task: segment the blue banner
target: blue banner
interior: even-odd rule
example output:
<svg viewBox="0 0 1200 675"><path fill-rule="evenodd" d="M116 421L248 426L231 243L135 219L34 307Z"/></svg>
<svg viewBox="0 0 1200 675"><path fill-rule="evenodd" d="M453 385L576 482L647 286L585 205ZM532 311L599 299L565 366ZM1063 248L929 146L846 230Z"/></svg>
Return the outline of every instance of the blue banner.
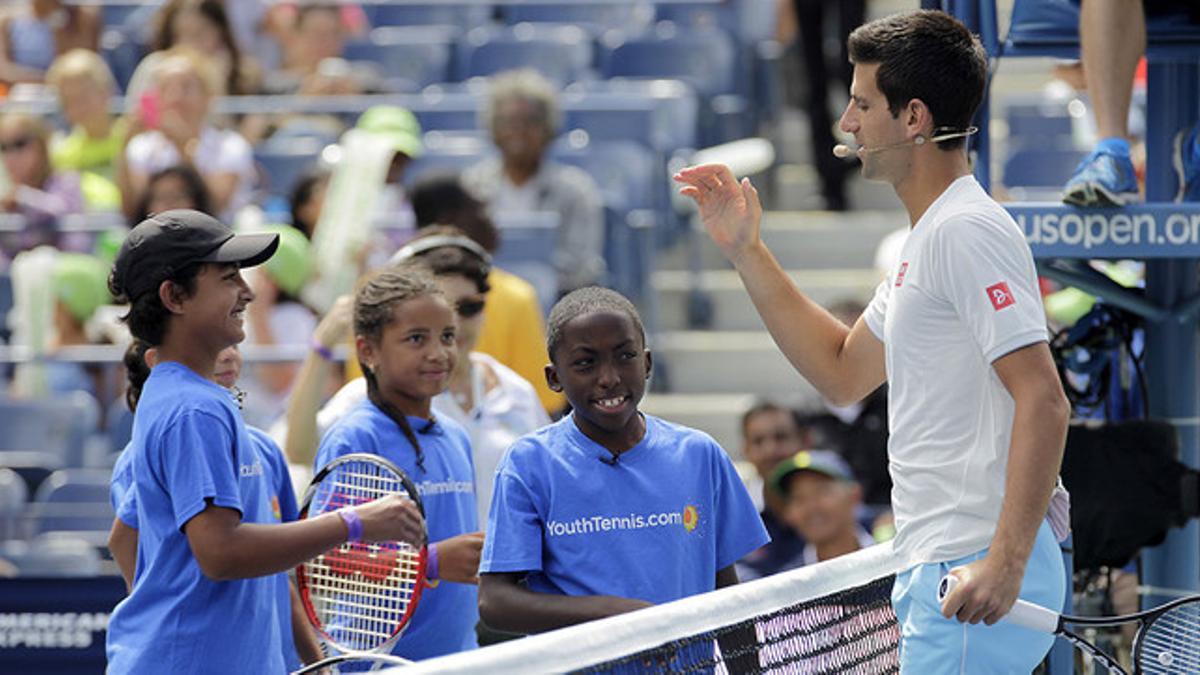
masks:
<svg viewBox="0 0 1200 675"><path fill-rule="evenodd" d="M0 579L0 673L72 674L96 674L104 672L106 631L111 611L126 594L123 580L116 576L80 578L38 578L20 577Z"/></svg>
<svg viewBox="0 0 1200 675"><path fill-rule="evenodd" d="M1133 205L1115 209L1080 209L1057 203L1005 204L1007 209L1022 228L1036 258L1097 258L1120 259L1177 258L1200 258L1200 204L1193 203L1183 204L1166 203Z"/></svg>

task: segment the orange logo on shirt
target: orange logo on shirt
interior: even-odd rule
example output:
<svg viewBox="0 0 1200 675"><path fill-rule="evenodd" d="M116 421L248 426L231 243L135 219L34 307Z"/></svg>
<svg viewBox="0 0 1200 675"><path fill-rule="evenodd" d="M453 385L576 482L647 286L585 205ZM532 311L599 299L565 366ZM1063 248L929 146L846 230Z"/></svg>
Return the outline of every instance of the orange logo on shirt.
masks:
<svg viewBox="0 0 1200 675"><path fill-rule="evenodd" d="M272 511L274 518L278 521L282 522L282 517L281 508L278 496L272 494L271 501Z"/></svg>
<svg viewBox="0 0 1200 675"><path fill-rule="evenodd" d="M690 533L695 529L698 524L698 511L696 507L688 504L683 511L683 524L687 532Z"/></svg>

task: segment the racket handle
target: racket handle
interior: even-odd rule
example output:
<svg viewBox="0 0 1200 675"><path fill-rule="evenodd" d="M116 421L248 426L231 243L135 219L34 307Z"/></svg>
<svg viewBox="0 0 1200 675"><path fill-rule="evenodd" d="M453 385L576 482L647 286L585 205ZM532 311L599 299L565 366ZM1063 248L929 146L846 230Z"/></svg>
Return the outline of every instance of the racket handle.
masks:
<svg viewBox="0 0 1200 675"><path fill-rule="evenodd" d="M1054 634L1058 630L1060 622L1060 615L1054 611L1024 600L1018 599L1011 610L1001 619L1019 626L1040 632ZM959 580L956 576L946 575L940 580L937 591L937 598L940 605L943 601L958 584Z"/></svg>

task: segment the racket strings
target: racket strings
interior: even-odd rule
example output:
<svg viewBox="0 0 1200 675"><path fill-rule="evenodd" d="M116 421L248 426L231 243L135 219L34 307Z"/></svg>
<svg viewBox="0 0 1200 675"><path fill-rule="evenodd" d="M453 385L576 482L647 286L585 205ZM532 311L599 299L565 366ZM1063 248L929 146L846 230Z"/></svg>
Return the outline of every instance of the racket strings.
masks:
<svg viewBox="0 0 1200 675"><path fill-rule="evenodd" d="M1142 673L1152 674L1200 673L1200 600L1176 606L1155 619L1147 628L1141 640L1139 664Z"/></svg>
<svg viewBox="0 0 1200 675"><path fill-rule="evenodd" d="M347 542L303 564L309 602L315 616L330 638L342 649L352 651L366 651L380 647L395 635L401 626L418 591L421 573L420 550L401 542L357 543ZM369 463L347 463L319 484L309 511L315 514L361 504L392 494L407 494L403 482L386 470Z"/></svg>

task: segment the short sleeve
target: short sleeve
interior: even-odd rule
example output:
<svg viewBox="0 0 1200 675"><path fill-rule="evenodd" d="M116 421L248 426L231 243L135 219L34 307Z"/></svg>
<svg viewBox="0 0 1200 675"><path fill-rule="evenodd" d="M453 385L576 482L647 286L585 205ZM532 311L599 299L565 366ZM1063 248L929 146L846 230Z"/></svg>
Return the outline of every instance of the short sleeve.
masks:
<svg viewBox="0 0 1200 675"><path fill-rule="evenodd" d="M273 491L278 500L280 517L282 522L291 522L298 519L298 510L297 501L286 459L278 444L267 433L259 432L256 440L263 445L263 449L272 468L274 481Z"/></svg>
<svg viewBox="0 0 1200 675"><path fill-rule="evenodd" d="M970 332L989 363L1012 351L1048 338L1045 316L1031 253L1027 245L1000 223L994 220L967 216L944 223L937 233L935 280L937 294L948 299Z"/></svg>
<svg viewBox="0 0 1200 675"><path fill-rule="evenodd" d="M716 516L713 521L718 528L716 558L718 570L728 567L749 553L769 543L770 537L752 500L726 452L714 441L709 438L716 465L714 491L715 495L714 506Z"/></svg>
<svg viewBox="0 0 1200 675"><path fill-rule="evenodd" d="M116 518L129 527L134 529L138 529L139 523L137 508L136 494L132 487L124 492L114 510Z"/></svg>
<svg viewBox="0 0 1200 675"><path fill-rule="evenodd" d="M165 490L170 497L176 526L181 530L189 520L204 510L209 503L243 512L239 488L237 483L239 472L236 463L233 431L226 422L209 413L193 410L184 413L168 427L162 438L158 453Z"/></svg>
<svg viewBox="0 0 1200 675"><path fill-rule="evenodd" d="M542 546L543 524L539 511L537 498L513 468L507 456L496 475L492 500L490 506L484 546L481 557L480 572L487 573L542 571Z"/></svg>
<svg viewBox="0 0 1200 675"><path fill-rule="evenodd" d="M872 299L863 313L862 317L867 326L880 342L884 342L884 328L888 302L890 294L890 280L885 278L876 288Z"/></svg>
<svg viewBox="0 0 1200 675"><path fill-rule="evenodd" d="M315 457L313 469L315 474L339 457L355 452L355 445L345 432L336 429L331 431L322 439Z"/></svg>

